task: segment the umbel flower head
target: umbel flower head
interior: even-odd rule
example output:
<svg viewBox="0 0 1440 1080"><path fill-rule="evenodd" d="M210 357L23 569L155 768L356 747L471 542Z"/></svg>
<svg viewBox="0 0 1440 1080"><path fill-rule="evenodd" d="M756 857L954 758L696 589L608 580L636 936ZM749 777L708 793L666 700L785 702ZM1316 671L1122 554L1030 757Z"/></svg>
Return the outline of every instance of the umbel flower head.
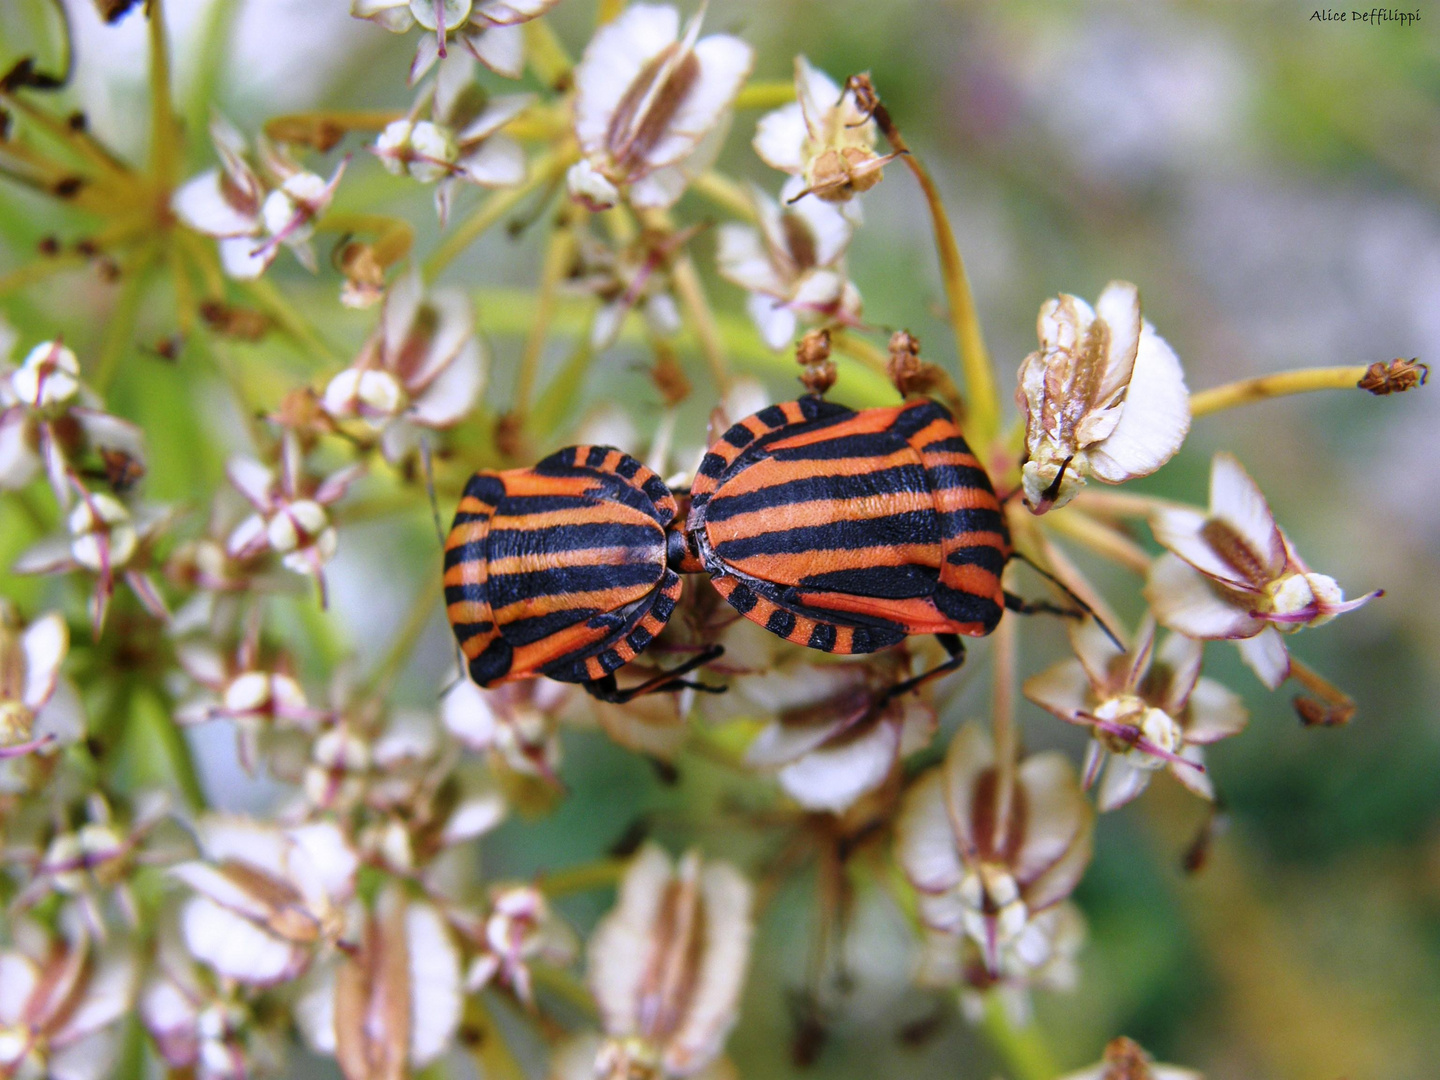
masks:
<svg viewBox="0 0 1440 1080"><path fill-rule="evenodd" d="M407 175L423 183L436 183L436 206L443 227L458 183L466 182L490 189L517 185L525 179L527 167L523 147L499 130L531 105L533 94L502 95L489 100L474 79L475 63L469 55L455 54L441 64L434 83L421 93L411 114L386 126L372 148L386 169L396 175ZM418 119L428 103L431 119Z"/></svg>
<svg viewBox="0 0 1440 1080"><path fill-rule="evenodd" d="M794 191L812 194L828 203L849 203L856 193L866 191L881 180L884 165L896 156L876 154L877 131L875 122L859 103L853 88L840 89L827 74L811 66L804 56L795 57L796 101L761 117L752 146L768 165L801 179ZM792 193L788 198L797 199L800 195Z"/></svg>
<svg viewBox="0 0 1440 1080"><path fill-rule="evenodd" d="M1144 593L1160 623L1197 639L1237 639L1243 658L1269 688L1276 688L1289 676L1290 660L1282 635L1323 624L1381 594L1378 590L1347 602L1334 578L1314 572L1304 563L1276 522L1263 494L1235 457L1221 452L1212 459L1209 512L1186 507L1164 507L1153 511L1150 521L1155 538L1170 551L1153 563Z"/></svg>
<svg viewBox="0 0 1440 1080"><path fill-rule="evenodd" d="M489 358L475 333L474 312L468 297L456 290L437 290L427 295L417 270L400 276L387 291L377 330L354 363L333 377L325 391L320 405L335 420L360 420L378 435L382 452L389 462L398 463L415 448L422 430L453 427L472 409L485 383Z"/></svg>
<svg viewBox="0 0 1440 1080"><path fill-rule="evenodd" d="M352 0L352 16L372 21L395 33L405 33L417 24L427 33L421 37L409 75L410 84L416 84L437 61L448 56L450 42L458 43L473 57L498 74L512 78L519 78L524 69L524 46L522 24L544 14L560 0Z"/></svg>
<svg viewBox="0 0 1440 1080"><path fill-rule="evenodd" d="M1165 768L1190 790L1207 799L1214 799L1214 787L1204 769L1202 747L1242 731L1249 719L1239 696L1211 679L1200 676L1202 643L1175 632L1156 650L1154 622L1147 621L1131 650L1121 651L1092 619L1071 627L1071 638L1077 656L1027 680L1023 691L1028 698L1066 722L1090 728L1092 736L1084 769L1084 786L1089 789L1105 768L1097 803L1102 813L1122 806L1143 792L1155 770Z"/></svg>
<svg viewBox="0 0 1440 1080"><path fill-rule="evenodd" d="M1069 293L1044 302L1038 321L1040 348L1021 363L1016 400L1026 419L1026 461L1021 472L1025 502L1037 515L1069 502L1090 477L1112 485L1154 472L1177 452L1190 426L1189 399L1178 357L1142 316L1136 286L1119 281L1108 284L1094 307Z"/></svg>
<svg viewBox="0 0 1440 1080"><path fill-rule="evenodd" d="M971 723L958 730L941 765L920 776L907 793L897 825L897 859L918 894L921 920L932 930L973 939L980 948L986 972L998 977L1012 958L1024 966L1051 954L1048 926L1037 917L1070 895L1088 864L1092 850L1093 812L1083 795L1069 761L1057 751L1030 756L1014 766L1013 785L1006 800L995 749L988 733Z"/></svg>
<svg viewBox="0 0 1440 1080"><path fill-rule="evenodd" d="M718 151L729 107L752 66L753 50L740 39L726 35L699 36L702 13L696 15L681 33L679 13L671 6L635 3L595 34L576 69L575 131L584 157L567 174L571 196L597 210L618 203L623 195L637 208L665 208L677 201L692 177L707 168Z"/></svg>
<svg viewBox="0 0 1440 1080"><path fill-rule="evenodd" d="M746 308L767 345L774 349L783 349L794 338L799 318L824 323L857 323L862 309L858 289L847 279L842 258L853 231L852 223L837 208L814 197L796 198L803 182L792 178L782 190L783 207L755 187L751 195L757 214L758 228L731 222L720 228L717 256L720 275L750 292Z"/></svg>
<svg viewBox="0 0 1440 1080"><path fill-rule="evenodd" d="M660 848L648 844L635 858L622 881L617 907L598 924L589 945L589 982L607 1035L591 1075L602 1080L626 1080L631 1077L675 1078L696 1075L717 1061L738 1014L738 1002L748 964L752 930L752 886L728 862L703 862L694 850L682 857L677 868Z"/></svg>

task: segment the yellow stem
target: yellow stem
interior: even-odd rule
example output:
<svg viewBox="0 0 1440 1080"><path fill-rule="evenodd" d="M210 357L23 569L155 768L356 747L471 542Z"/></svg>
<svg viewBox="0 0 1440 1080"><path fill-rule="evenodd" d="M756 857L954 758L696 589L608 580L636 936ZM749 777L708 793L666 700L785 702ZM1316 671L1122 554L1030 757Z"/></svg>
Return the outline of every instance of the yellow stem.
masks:
<svg viewBox="0 0 1440 1080"><path fill-rule="evenodd" d="M774 109L790 103L796 100L795 82L788 80L757 80L746 84L738 93L735 102L735 109Z"/></svg>
<svg viewBox="0 0 1440 1080"><path fill-rule="evenodd" d="M846 330L841 329L832 331L831 336L832 347L838 352L861 363L870 370L888 379L888 354L873 343Z"/></svg>
<svg viewBox="0 0 1440 1080"><path fill-rule="evenodd" d="M597 25L602 25L612 21L622 13L626 5L627 0L600 0L597 11Z"/></svg>
<svg viewBox="0 0 1440 1080"><path fill-rule="evenodd" d="M1049 571L1077 596L1090 606L1091 610L1113 631L1120 634L1122 624L1096 588L1088 581L1062 548L1037 529L1039 545Z"/></svg>
<svg viewBox="0 0 1440 1080"><path fill-rule="evenodd" d="M1091 487L1079 492L1071 505L1085 513L1107 518L1120 518L1147 517L1157 510L1182 506L1181 503L1156 497Z"/></svg>
<svg viewBox="0 0 1440 1080"><path fill-rule="evenodd" d="M691 182L691 189L730 214L747 222L756 221L756 210L745 188L738 181L712 170L702 174Z"/></svg>
<svg viewBox="0 0 1440 1080"><path fill-rule="evenodd" d="M1108 561L1118 564L1141 575L1148 573L1151 559L1142 547L1117 530L1076 509L1072 506L1045 515L1040 521L1054 532L1075 541Z"/></svg>
<svg viewBox="0 0 1440 1080"><path fill-rule="evenodd" d="M1053 1080L1060 1071L1035 1022L1019 1028L1011 1021L1003 995L991 991L985 995L985 1011L981 1029L987 1040L1009 1069L1014 1080Z"/></svg>
<svg viewBox="0 0 1440 1080"><path fill-rule="evenodd" d="M723 340L697 271L690 257L687 253L676 258L672 265L672 279L682 304L691 321L715 386L721 395L728 393L732 380Z"/></svg>
<svg viewBox="0 0 1440 1080"><path fill-rule="evenodd" d="M627 863L620 859L603 859L563 869L547 872L538 879L537 886L551 899L576 893L615 887L623 876Z"/></svg>
<svg viewBox="0 0 1440 1080"><path fill-rule="evenodd" d="M1198 416L1271 398L1300 393L1334 389L1354 389L1367 372L1367 365L1303 369L1246 379L1195 393L1190 398L1191 416Z"/></svg>
<svg viewBox="0 0 1440 1080"><path fill-rule="evenodd" d="M560 88L568 82L573 62L547 19L534 19L524 24L525 43L530 66L540 81L549 87Z"/></svg>
<svg viewBox="0 0 1440 1080"><path fill-rule="evenodd" d="M402 110L323 110L280 115L265 122L264 133L274 141L310 146L327 150L345 134L351 132L377 132L383 130L388 124L405 116Z"/></svg>
<svg viewBox="0 0 1440 1080"><path fill-rule="evenodd" d="M546 249L540 278L535 315L525 342L513 400L512 413L523 422L529 409L545 345L555 310L559 285L573 263L576 240L574 231L567 219L553 231Z"/></svg>
<svg viewBox="0 0 1440 1080"><path fill-rule="evenodd" d="M172 243L165 245L165 257L173 284L178 328L181 335L188 336L192 331L198 311L195 295L194 284L191 280L182 250L179 245Z"/></svg>
<svg viewBox="0 0 1440 1080"><path fill-rule="evenodd" d="M531 192L562 175L574 159L575 147L569 146L551 152L532 163L526 181L516 187L495 192L463 222L456 227L424 264L423 270L426 281L431 282L475 240L513 211Z"/></svg>
<svg viewBox="0 0 1440 1080"><path fill-rule="evenodd" d="M485 1000L486 994L476 994L469 998L467 1010L469 1025L476 1029L477 1038L472 1045L472 1052L479 1067L480 1075L496 1080L528 1080L528 1074L509 1045L503 1031Z"/></svg>
<svg viewBox="0 0 1440 1080"><path fill-rule="evenodd" d="M1018 744L1014 722L1014 684L1016 669L1015 618L1003 618L995 631L992 649L992 730L995 742L998 777L996 800L994 850L1003 849L1010 825L1014 793L1015 775L1018 763Z"/></svg>
<svg viewBox="0 0 1440 1080"><path fill-rule="evenodd" d="M149 0L148 21L150 51L151 159L152 177L168 201L168 193L175 185L179 172L178 133L171 94L171 75L169 45L164 21L163 0Z"/></svg>

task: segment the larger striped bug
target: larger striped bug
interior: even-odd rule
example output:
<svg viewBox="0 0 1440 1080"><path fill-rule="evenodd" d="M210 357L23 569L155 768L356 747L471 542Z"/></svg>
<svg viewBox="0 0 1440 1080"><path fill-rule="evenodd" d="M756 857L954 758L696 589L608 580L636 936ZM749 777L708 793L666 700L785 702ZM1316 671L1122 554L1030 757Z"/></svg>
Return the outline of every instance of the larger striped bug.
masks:
<svg viewBox="0 0 1440 1080"><path fill-rule="evenodd" d="M684 529L690 557L681 570L705 569L722 595L740 614L791 642L832 653L859 655L894 645L911 635L935 634L950 657L935 668L897 684L885 695L892 698L961 665L965 653L960 638L993 632L1005 609L1079 614L1045 604L1029 604L1005 592L1000 577L1013 552L998 497L946 408L925 398L899 406L855 411L811 396L765 408L728 428L702 459L692 490L691 507Z"/></svg>
<svg viewBox="0 0 1440 1080"><path fill-rule="evenodd" d="M721 654L716 645L638 686L620 690L614 673L648 646L670 618L681 592L681 579L669 564L672 542L666 532L678 513L675 497L657 475L629 455L608 446L577 446L558 451L532 468L474 474L466 486L445 545L444 580L447 614L473 680L485 687L538 675L580 684L598 699L623 704L639 694L688 686L711 691L721 689L685 681L682 676Z"/></svg>

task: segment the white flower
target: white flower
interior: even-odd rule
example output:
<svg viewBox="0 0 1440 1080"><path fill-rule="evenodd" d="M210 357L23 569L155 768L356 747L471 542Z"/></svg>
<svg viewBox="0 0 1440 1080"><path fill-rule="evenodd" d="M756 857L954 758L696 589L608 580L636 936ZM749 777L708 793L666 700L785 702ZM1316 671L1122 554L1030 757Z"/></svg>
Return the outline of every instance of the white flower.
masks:
<svg viewBox="0 0 1440 1080"><path fill-rule="evenodd" d="M334 420L361 420L379 436L385 458L397 464L416 446L421 428L442 429L455 425L472 409L486 382L488 356L475 333L473 310L467 296L456 290L438 290L426 296L417 270L398 277L387 292L377 329L354 364L331 379L320 405Z"/></svg>
<svg viewBox="0 0 1440 1080"><path fill-rule="evenodd" d="M668 268L670 259L698 230L688 229L670 236L657 236L644 232L629 243L604 243L586 231L578 235L577 264L569 279L572 284L596 296L601 301L592 325L591 344L597 350L608 348L618 338L628 314L633 310L642 315L651 334L662 339L674 337L681 329L681 318Z"/></svg>
<svg viewBox="0 0 1440 1080"><path fill-rule="evenodd" d="M340 830L328 822L287 828L217 815L201 820L197 832L204 859L184 862L170 872L196 892L182 910L182 929L190 952L221 975L252 985L270 985L293 979L307 968L319 947L338 943L348 926L345 904L353 894L359 859Z"/></svg>
<svg viewBox="0 0 1440 1080"><path fill-rule="evenodd" d="M1249 720L1240 697L1210 678L1201 677L1202 643L1181 634L1171 634L1157 651L1153 621L1144 625L1132 650L1123 653L1091 619L1071 626L1071 637L1078 659L1068 660L1025 681L1024 695L1066 722L1090 728L1092 735L1084 771L1084 785L1088 790L1105 767L1097 802L1102 813L1122 806L1143 792L1155 770L1166 768L1187 788L1206 799L1214 799L1213 785L1204 769L1202 747L1240 732Z"/></svg>
<svg viewBox="0 0 1440 1080"><path fill-rule="evenodd" d="M623 880L617 905L597 926L589 945L589 983L608 1036L594 1067L598 1076L629 1076L618 1065L636 1061L647 1062L659 1077L688 1077L716 1062L735 1020L751 947L753 890L745 878L727 862L702 863L697 852L688 853L675 868L663 850L648 844L634 859Z"/></svg>
<svg viewBox="0 0 1440 1080"><path fill-rule="evenodd" d="M1201 1074L1191 1069L1157 1063L1132 1039L1121 1037L1113 1040L1107 1045L1102 1061L1098 1064L1067 1074L1060 1080L1203 1080Z"/></svg>
<svg viewBox="0 0 1440 1080"><path fill-rule="evenodd" d="M51 940L35 926L28 924L15 928L20 947L0 952L0 1076L60 1080L100 1080L111 1073L119 1050L119 1038L115 1028L132 1007L139 975L135 958L125 951L95 951L83 933L76 933L68 940Z"/></svg>
<svg viewBox="0 0 1440 1080"><path fill-rule="evenodd" d="M811 66L803 55L795 58L796 101L760 118L753 144L757 154L768 164L800 179L794 190L811 194L826 202L848 203L856 193L868 190L881 180L884 165L896 156L875 154L877 131L875 123L859 105L852 89L841 90L826 74Z"/></svg>
<svg viewBox="0 0 1440 1080"><path fill-rule="evenodd" d="M561 754L557 717L573 695L574 685L543 678L502 684L492 689L481 689L465 676L458 679L441 700L440 715L445 727L470 749L490 753L508 769L523 775L538 776L556 783Z"/></svg>
<svg viewBox="0 0 1440 1080"><path fill-rule="evenodd" d="M459 951L441 914L428 902L408 900L398 886L385 889L363 921L358 948L317 973L295 1007L296 1020L312 1051L335 1057L346 1080L369 1080L376 1077L400 1077L425 1068L451 1046L461 1021L463 994Z"/></svg>
<svg viewBox="0 0 1440 1080"><path fill-rule="evenodd" d="M1068 760L1056 751L1030 756L1016 765L1007 816L1002 809L996 753L990 737L976 724L967 724L956 733L943 764L923 774L908 790L896 828L896 858L919 895L920 918L930 929L975 940L987 972L994 978L1005 972L1009 953L1023 960L1050 938L1051 928L1036 921L1038 916L1070 895L1088 864L1092 848L1093 812L1084 798Z"/></svg>
<svg viewBox="0 0 1440 1080"><path fill-rule="evenodd" d="M1037 515L1067 503L1091 476L1110 485L1153 473L1178 450L1190 426L1189 402L1180 363L1168 345L1141 316L1139 296L1134 284L1112 281L1101 294L1094 310L1083 300L1067 294L1044 302L1038 321L1040 348L1021 363L1016 401L1026 418L1026 460L1021 474L1027 504Z"/></svg>
<svg viewBox="0 0 1440 1080"><path fill-rule="evenodd" d="M748 746L744 762L753 767L775 770L781 787L805 809L843 813L865 795L878 789L893 775L901 758L927 746L935 730L936 718L934 707L914 693L883 701L884 692L905 676L910 655L899 648L863 664L815 664L799 653L795 662L770 666L754 675L741 675L730 682L734 705L720 704L721 709L752 703L762 715L773 717Z"/></svg>
<svg viewBox="0 0 1440 1080"><path fill-rule="evenodd" d="M282 244L289 247L302 264L314 272L317 266L311 241L315 221L329 205L346 167L343 160L328 180L303 169L261 141L260 157L266 179L252 166L244 137L218 115L212 120L211 133L222 165L188 181L173 194L171 206L184 223L194 230L219 239L221 261L228 276L242 281L257 278L268 268Z"/></svg>
<svg viewBox="0 0 1440 1080"><path fill-rule="evenodd" d="M1186 507L1166 507L1152 512L1151 527L1157 540L1171 552L1153 563L1144 593L1160 624L1197 639L1237 639L1243 658L1268 687L1276 688L1289 676L1289 654L1281 635L1323 624L1381 594L1377 591L1347 602L1335 579L1312 571L1298 555L1277 523L1261 491L1233 455L1220 453L1212 460L1209 513Z"/></svg>
<svg viewBox="0 0 1440 1080"><path fill-rule="evenodd" d="M542 15L560 0L352 0L352 15L370 20L395 33L405 33L418 23L428 33L421 38L409 75L412 86L440 59L448 55L450 42L457 42L474 57L498 74L517 79L524 70L524 45L521 24Z"/></svg>
<svg viewBox="0 0 1440 1080"><path fill-rule="evenodd" d="M83 721L79 700L73 688L60 679L60 670L69 646L68 628L62 615L53 611L22 629L7 602L0 600L0 759L16 757L50 745L62 739L72 742L80 733Z"/></svg>
<svg viewBox="0 0 1440 1080"><path fill-rule="evenodd" d="M862 303L857 288L848 280L843 267L843 254L854 230L849 220L835 207L810 196L794 201L802 181L792 178L782 190L783 207L754 187L751 196L757 213L758 228L731 222L720 227L717 256L721 276L752 293L746 306L763 339L773 350L785 348L795 336L798 316L817 323L858 323Z"/></svg>
<svg viewBox="0 0 1440 1080"><path fill-rule="evenodd" d="M710 166L731 104L752 65L753 51L742 40L725 34L699 38L700 18L697 14L681 34L679 14L673 7L635 3L595 34L576 69L575 129L584 160L570 171L571 195L596 207L612 204L623 190L634 207L665 208L677 201L692 176Z"/></svg>
<svg viewBox="0 0 1440 1080"><path fill-rule="evenodd" d="M18 369L0 361L0 490L16 490L27 485L43 465L60 506L70 506L72 473L80 466L87 451L96 451L103 459L108 455L137 464L143 473L143 436L136 426L102 412L100 400L79 382L79 362L73 351L56 340L35 345Z"/></svg>
<svg viewBox="0 0 1440 1080"><path fill-rule="evenodd" d="M294 572L316 576L324 596L323 566L334 555L338 540L326 508L340 499L363 470L360 466L347 467L318 482L304 476L299 440L287 431L281 445L281 460L278 472L250 458L233 458L226 467L232 483L257 511L232 530L226 545L231 557L249 559L268 549L280 556L283 564Z"/></svg>
<svg viewBox="0 0 1440 1080"><path fill-rule="evenodd" d="M396 175L408 175L423 183L437 183L436 202L442 226L446 221L456 185L462 181L489 188L509 187L524 182L528 165L521 145L500 130L533 102L533 94L506 95L489 100L474 79L474 61L469 55L455 54L441 64L434 84L422 92L410 116L389 123L372 147L386 169ZM418 116L428 101L432 119L420 120Z"/></svg>
<svg viewBox="0 0 1440 1080"><path fill-rule="evenodd" d="M466 979L466 989L473 993L495 980L512 988L518 998L528 1006L534 1006L530 965L535 960L554 966L565 966L572 962L578 950L576 935L551 909L541 891L534 886L502 886L493 889L490 908L483 922L483 940L481 949L469 967Z"/></svg>

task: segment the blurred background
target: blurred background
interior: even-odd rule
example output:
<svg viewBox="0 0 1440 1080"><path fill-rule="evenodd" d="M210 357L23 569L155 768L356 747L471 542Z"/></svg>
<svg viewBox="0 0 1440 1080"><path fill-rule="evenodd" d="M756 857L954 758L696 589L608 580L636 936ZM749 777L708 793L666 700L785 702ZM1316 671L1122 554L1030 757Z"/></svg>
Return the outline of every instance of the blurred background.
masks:
<svg viewBox="0 0 1440 1080"><path fill-rule="evenodd" d="M947 197L990 346L1007 380L1034 343L1038 304L1061 290L1092 298L1114 277L1138 283L1147 316L1182 358L1192 390L1292 367L1440 357L1440 11L1422 2L1418 25L1317 22L1299 0L967 3L960 0L711 0L706 26L743 35L758 48L757 77L786 80L797 51L837 78L865 69ZM1440 1034L1440 385L1396 398L1333 392L1254 405L1197 420L1182 454L1137 489L1203 504L1210 454L1233 449L1260 484L1303 557L1354 595L1383 586L1386 597L1294 642L1295 653L1346 689L1359 705L1348 728L1302 730L1285 690L1267 694L1229 647L1210 646L1207 670L1247 697L1252 726L1209 756L1230 824L1201 874L1180 869L1202 809L1162 779L1138 802L1099 821L1096 859L1077 896L1091 927L1077 993L1037 998L1037 1016L1057 1063L1069 1069L1098 1059L1107 1038L1127 1033L1163 1059L1202 1069L1213 1080L1423 1080L1437 1076ZM349 0L168 0L192 172L213 160L202 127L212 104L247 131L279 112L312 107L406 108L404 75L414 43L348 17ZM861 895L848 950L855 985L832 1001L812 1073L829 1077L990 1077L1003 1068L952 1010L908 987L907 926L885 897ZM643 813L672 849L695 837L719 851L731 842L702 820L715 784L700 765L674 790L599 733L568 733L565 778L573 796L545 821L511 821L491 846L495 875L593 859ZM224 390L201 376L186 381L138 347L169 332L163 300L141 312L129 376L111 403L151 432L153 498L194 501L217 485L231 430ZM872 324L917 332L931 361L954 361L924 205L908 173L895 167L872 193L848 261ZM813 881L803 876L781 893L762 924L743 1020L730 1048L746 1080L794 1074L795 1000L812 931ZM418 585L392 556L398 544L420 551L406 566L424 572L433 538L422 521L356 526L342 543L333 581L335 648L376 657ZM144 23L103 27L91 3L70 0L78 73L72 93L98 133L135 157L146 144ZM475 288L494 354L489 400L504 408L525 322L503 299L536 279L539 237L494 234L453 265L446 279ZM61 332L82 357L102 338L115 287L81 271L0 295L0 309L28 343ZM620 347L596 361L573 406L576 421L615 401L643 433L660 409L640 354ZM360 150L337 205L393 211L418 224L421 252L437 235L428 194L388 177ZM273 273L345 356L366 336L372 316L338 307L333 276L314 280L286 257ZM72 226L49 204L0 185L0 277L30 259L41 237ZM269 796L234 773L228 736L200 746L211 787L230 806L259 805ZM757 113L738 114L721 168L775 191L779 180L748 148ZM734 360L783 396L795 392L789 359L768 357L758 340ZM564 0L550 19L577 56L593 22L592 0ZM1074 734L1026 703L1021 716L1029 745L1081 749ZM408 684L420 698L442 673L449 655L439 620ZM1058 628L1026 633L1026 671L1047 666L1064 648ZM988 701L982 676L960 681L944 731ZM1134 583L1092 567L1126 617L1139 617ZM232 20L222 65L197 46L218 20ZM31 537L9 521L0 525L4 565ZM14 21L3 30L3 67L26 47ZM609 903L598 894L566 909L584 924ZM738 313L740 292L712 279L716 305ZM695 425L714 398L696 364ZM689 196L682 218L713 219L714 208ZM304 379L317 368L289 355L278 361ZM712 263L713 235L695 241L704 267ZM0 577L11 596L39 587Z"/></svg>

